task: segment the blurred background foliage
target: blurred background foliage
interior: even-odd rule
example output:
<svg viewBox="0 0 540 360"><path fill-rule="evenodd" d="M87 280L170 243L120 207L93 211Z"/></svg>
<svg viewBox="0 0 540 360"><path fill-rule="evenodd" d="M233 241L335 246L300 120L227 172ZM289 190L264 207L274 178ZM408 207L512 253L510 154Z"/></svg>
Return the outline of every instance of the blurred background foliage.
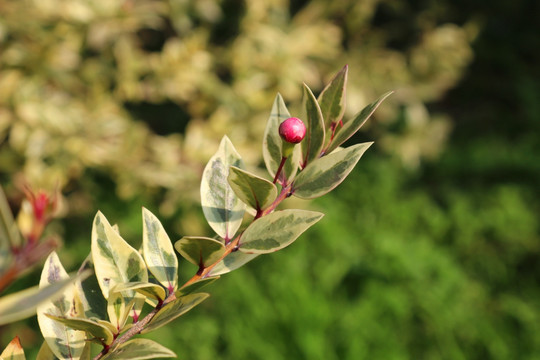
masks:
<svg viewBox="0 0 540 360"><path fill-rule="evenodd" d="M539 40L534 15L539 9L535 0L508 1L352 0L168 0L6 0L0 1L0 179L15 208L20 201L22 182L38 188L63 190L64 215L50 230L61 233L65 243L59 255L67 268L74 271L88 253L91 219L98 208L119 225L127 240L138 246L141 232L140 205L159 213L172 237L210 233L201 220L198 189L202 168L226 133L252 169L261 165L261 138L275 93L280 92L296 116L304 81L317 93L337 70L349 63L348 117L389 89L397 92L379 109L354 142L372 140L376 142L347 181L330 196L302 206L322 209L328 216L292 247L273 256L262 257L212 286L212 299L154 336L184 359L532 359L540 357L540 232L538 221L540 210L540 119ZM0 329L2 346L17 332L30 355L41 342L34 319ZM35 285L37 277L31 274L19 286ZM183 263L184 277L196 270Z"/></svg>

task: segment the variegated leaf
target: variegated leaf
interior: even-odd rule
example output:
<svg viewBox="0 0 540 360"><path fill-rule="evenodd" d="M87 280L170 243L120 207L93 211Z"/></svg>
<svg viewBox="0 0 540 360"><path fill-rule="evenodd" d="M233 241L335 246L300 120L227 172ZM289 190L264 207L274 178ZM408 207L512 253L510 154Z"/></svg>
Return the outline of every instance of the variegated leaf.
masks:
<svg viewBox="0 0 540 360"><path fill-rule="evenodd" d="M138 292L147 297L149 297L159 301L165 300L166 294L165 289L159 285L147 282L129 282L131 283L118 284L112 291L120 291L133 290Z"/></svg>
<svg viewBox="0 0 540 360"><path fill-rule="evenodd" d="M264 209L274 201L277 195L277 188L272 182L241 169L234 167L230 167L228 180L231 187L242 201L256 210L260 210Z"/></svg>
<svg viewBox="0 0 540 360"><path fill-rule="evenodd" d="M328 130L332 130L332 126L336 126L342 119L345 111L346 97L346 88L348 71L348 67L346 64L334 77L328 85L323 90L319 95L318 100L327 131Z"/></svg>
<svg viewBox="0 0 540 360"><path fill-rule="evenodd" d="M301 143L302 153L302 168L306 167L310 162L319 157L323 148L325 141L325 126L320 107L316 99L311 90L305 83L304 85L304 105L306 112L306 134L304 139Z"/></svg>
<svg viewBox="0 0 540 360"><path fill-rule="evenodd" d="M72 329L51 319L47 315L76 317L80 317L84 316L84 311L76 292L76 287L73 285L66 288L57 299L41 304L37 310L37 316L40 329L52 352L60 359L79 359L83 351L85 344L86 336L85 332ZM69 278L56 253L52 252L46 260L41 276L40 283L40 287L45 287Z"/></svg>
<svg viewBox="0 0 540 360"><path fill-rule="evenodd" d="M225 274L235 270L241 267L247 263L251 261L261 254L252 254L244 253L240 251L236 251L229 254L213 267L210 271L208 275L211 276L216 276Z"/></svg>
<svg viewBox="0 0 540 360"><path fill-rule="evenodd" d="M103 214L99 211L94 220L92 232L92 257L95 268L96 276L104 297L108 299L110 291L115 285L127 282L140 281L147 282L148 276L144 260L138 251L129 245L111 226ZM126 298L126 302L130 302L132 298L136 298L136 302L134 308L137 317L144 303L144 296L131 291L127 291L123 294Z"/></svg>
<svg viewBox="0 0 540 360"><path fill-rule="evenodd" d="M225 247L222 242L211 238L191 236L186 236L175 242L175 248L185 259L198 266L204 268L218 261L225 252Z"/></svg>
<svg viewBox="0 0 540 360"><path fill-rule="evenodd" d="M115 348L101 359L104 360L138 360L159 358L172 357L176 357L175 353L158 343L148 339L139 338L129 340Z"/></svg>
<svg viewBox="0 0 540 360"><path fill-rule="evenodd" d="M158 218L145 208L143 208L143 255L149 270L154 276L157 281L172 292L177 288L178 276L178 260L173 248L171 241Z"/></svg>
<svg viewBox="0 0 540 360"><path fill-rule="evenodd" d="M212 283L221 277L219 276L213 276L215 277L210 277L199 279L199 280L181 288L175 292L175 296L180 297L185 296L195 292Z"/></svg>
<svg viewBox="0 0 540 360"><path fill-rule="evenodd" d="M46 314L45 316L56 323L66 328L73 329L73 331L83 332L83 333L87 332L97 339L103 344L110 345L114 339L114 332L116 332L115 326L109 323L106 325L102 324L97 321L89 319L54 315ZM54 350L55 346L51 346L50 341L48 343L52 351L57 355Z"/></svg>
<svg viewBox="0 0 540 360"><path fill-rule="evenodd" d="M209 297L209 294L205 293L197 293L184 296L172 301L164 306L152 319L147 326L143 329L141 333L147 333L157 329L178 318Z"/></svg>
<svg viewBox="0 0 540 360"><path fill-rule="evenodd" d="M282 141L279 132L279 125L285 120L291 116L283 100L282 96L278 93L274 101L271 113L267 122L263 139L263 157L267 170L273 179L279 166L282 158ZM298 169L301 157L301 150L299 146L295 146L292 154L285 163L278 179L279 183L285 185L291 182L294 178Z"/></svg>
<svg viewBox="0 0 540 360"><path fill-rule="evenodd" d="M0 359L3 360L26 360L25 356L24 351L21 345L20 340L18 336L16 336L7 346L4 350L0 355Z"/></svg>
<svg viewBox="0 0 540 360"><path fill-rule="evenodd" d="M204 215L209 224L218 235L225 239L231 239L239 228L241 224L245 210L245 204L239 199L231 188L227 180L230 166L243 167L243 163L240 156L226 135L222 140L218 150L209 161L204 170L200 188L201 196L201 203Z"/></svg>
<svg viewBox="0 0 540 360"><path fill-rule="evenodd" d="M351 120L344 123L343 127L337 127L334 139L330 142L329 147L325 150L325 154L329 154L341 145L352 136L356 133L375 111L382 102L389 96L394 92L388 92L383 95L376 101L368 105L359 113Z"/></svg>
<svg viewBox="0 0 540 360"><path fill-rule="evenodd" d="M340 184L352 170L366 150L372 145L372 142L354 145L349 147L329 154L316 160L303 170L296 179L293 185L293 194L300 198L307 199L311 199L319 197L329 192Z"/></svg>
<svg viewBox="0 0 540 360"><path fill-rule="evenodd" d="M311 226L322 218L325 214L306 210L286 209L288 210L277 211L256 220L245 230L240 241L239 250L245 253L263 254L273 252L281 249L289 245Z"/></svg>

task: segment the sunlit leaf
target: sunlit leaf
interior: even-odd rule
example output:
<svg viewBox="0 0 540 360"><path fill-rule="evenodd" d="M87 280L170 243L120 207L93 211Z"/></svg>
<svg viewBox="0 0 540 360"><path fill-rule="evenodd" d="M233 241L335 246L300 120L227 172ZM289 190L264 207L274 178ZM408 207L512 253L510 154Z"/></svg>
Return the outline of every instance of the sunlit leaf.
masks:
<svg viewBox="0 0 540 360"><path fill-rule="evenodd" d="M154 316L147 326L143 329L141 333L147 333L157 329L178 318L209 297L209 294L205 293L194 293L174 300L167 304Z"/></svg>
<svg viewBox="0 0 540 360"><path fill-rule="evenodd" d="M26 360L25 356L24 351L20 343L20 339L16 336L7 346L4 350L0 355L0 359L3 360Z"/></svg>
<svg viewBox="0 0 540 360"><path fill-rule="evenodd" d="M277 211L256 220L245 230L240 241L240 245L239 249L241 252L262 254L276 251L289 245L311 226L322 218L324 214L317 212L304 210L286 209L288 210Z"/></svg>
<svg viewBox="0 0 540 360"><path fill-rule="evenodd" d="M53 320L46 315L77 317L84 316L82 307L78 303L78 299L76 291L76 287L73 285L66 287L59 297L53 300L41 304L37 309L37 318L42 335L47 342L52 352L60 359L78 359L82 353L85 344L86 336L84 332L75 330ZM41 276L40 283L40 287L45 287L69 278L56 253L52 252L46 260Z"/></svg>
<svg viewBox="0 0 540 360"><path fill-rule="evenodd" d="M348 66L346 65L338 72L327 86L323 90L319 95L318 100L323 118L324 119L326 130L330 129L342 120L345 111L346 97L346 89L348 70Z"/></svg>
<svg viewBox="0 0 540 360"><path fill-rule="evenodd" d="M195 292L212 283L221 277L219 276L215 276L213 277L209 277L201 279L179 289L175 293L177 297L185 296Z"/></svg>
<svg viewBox="0 0 540 360"><path fill-rule="evenodd" d="M213 267L210 271L208 275L212 276L216 276L228 273L237 269L259 256L261 254L250 254L237 251L229 254Z"/></svg>
<svg viewBox="0 0 540 360"><path fill-rule="evenodd" d="M350 121L344 123L343 127L338 127L336 131L334 139L331 142L329 146L325 151L326 154L329 154L356 133L369 118L374 112L377 108L387 97L394 92L388 92L383 95L376 101L368 105Z"/></svg>
<svg viewBox="0 0 540 360"><path fill-rule="evenodd" d="M325 126L320 107L315 97L312 92L306 84L304 84L304 105L306 112L306 117L305 121L306 129L306 134L304 139L301 143L302 153L302 167L304 167L319 156L323 148L325 140Z"/></svg>
<svg viewBox="0 0 540 360"><path fill-rule="evenodd" d="M116 285L113 291L120 291L118 292L129 290L133 290L138 292L147 297L150 297L157 300L164 300L166 296L165 290L162 286L155 284L147 282L132 282L126 283Z"/></svg>
<svg viewBox="0 0 540 360"><path fill-rule="evenodd" d="M104 297L107 299L111 288L121 283L139 281L146 282L148 278L146 267L143 259L139 252L128 244L111 226L103 214L98 212L94 220L92 231L92 257L95 268L96 276ZM144 296L131 291L126 291L124 294L128 303L134 296L137 300L134 309L138 315L144 302Z"/></svg>
<svg viewBox="0 0 540 360"><path fill-rule="evenodd" d="M76 318L46 314L46 317L64 327L71 329L75 329L81 332L87 332L93 336L98 339L104 344L110 345L114 340L114 336L110 326L103 325L94 320L81 318ZM48 342L51 349L54 353L54 346L51 346L50 342ZM114 329L114 325L112 328Z"/></svg>
<svg viewBox="0 0 540 360"><path fill-rule="evenodd" d="M225 247L221 241L206 237L186 236L176 242L175 245L176 250L186 259L197 266L206 267L218 261L225 252Z"/></svg>
<svg viewBox="0 0 540 360"><path fill-rule="evenodd" d="M154 341L147 339L140 338L129 340L115 348L101 359L104 360L136 360L160 358L171 357L176 357L176 354L172 351Z"/></svg>
<svg viewBox="0 0 540 360"><path fill-rule="evenodd" d="M245 210L245 204L239 199L231 188L227 180L230 166L243 167L243 163L240 156L235 149L229 139L225 136L222 140L218 150L209 161L204 170L200 188L201 196L201 203L204 215L209 224L218 235L225 239L231 239L239 228L241 224Z"/></svg>
<svg viewBox="0 0 540 360"><path fill-rule="evenodd" d="M248 205L257 210L263 209L270 205L277 196L277 188L272 182L243 170L236 167L231 167L230 170L228 180L231 187L239 198Z"/></svg>
<svg viewBox="0 0 540 360"><path fill-rule="evenodd" d="M273 179L282 159L282 141L279 132L279 124L291 116L288 111L281 95L277 94L272 107L271 113L267 122L263 139L263 157L267 170ZM301 150L299 146L295 146L292 154L285 163L278 180L282 184L290 183L294 178L299 166L301 155Z"/></svg>
<svg viewBox="0 0 540 360"><path fill-rule="evenodd" d="M319 197L327 193L339 185L347 176L350 173L366 150L371 146L372 142L354 145L349 147L332 153L316 160L303 170L296 179L293 188L293 194L298 197L305 199L310 199Z"/></svg>
<svg viewBox="0 0 540 360"><path fill-rule="evenodd" d="M173 248L171 241L158 218L145 208L143 208L143 255L147 266L158 282L172 291L176 290L178 278L178 260Z"/></svg>

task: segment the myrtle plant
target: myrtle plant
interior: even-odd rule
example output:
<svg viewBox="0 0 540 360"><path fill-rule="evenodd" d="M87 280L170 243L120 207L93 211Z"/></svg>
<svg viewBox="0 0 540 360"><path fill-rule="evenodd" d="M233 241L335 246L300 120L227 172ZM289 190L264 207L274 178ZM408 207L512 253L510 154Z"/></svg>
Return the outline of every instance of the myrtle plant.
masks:
<svg viewBox="0 0 540 360"><path fill-rule="evenodd" d="M41 303L37 309L38 323L45 339L39 354L39 359L124 359L144 359L176 356L172 351L153 341L135 336L153 331L181 316L209 297L200 289L261 255L281 250L296 240L299 236L323 217L322 213L308 210L278 209L278 205L291 196L309 200L325 195L341 183L353 169L372 142L341 147L365 122L390 93L385 94L351 119L343 119L348 67L344 66L317 97L304 85L304 121L291 116L281 95L276 95L264 134L262 149L268 177L262 177L246 170L241 156L227 137L223 137L218 149L204 169L200 188L202 211L215 236L184 236L173 244L158 218L147 209L142 208L143 236L141 249L135 249L123 239L117 226L110 223L102 212L98 212L93 221L90 254L79 270L79 278L71 285L62 289L61 295ZM41 276L40 287L45 288L71 279L53 251L46 260ZM178 260L175 251L198 268L196 273L182 285L178 279ZM25 359L17 337L1 355L5 359Z"/></svg>

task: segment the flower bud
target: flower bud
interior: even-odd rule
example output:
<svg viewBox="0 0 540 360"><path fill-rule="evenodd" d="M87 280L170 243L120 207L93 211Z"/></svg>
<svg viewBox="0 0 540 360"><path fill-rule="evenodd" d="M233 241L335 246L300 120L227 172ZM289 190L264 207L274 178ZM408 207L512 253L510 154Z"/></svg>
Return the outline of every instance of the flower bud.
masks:
<svg viewBox="0 0 540 360"><path fill-rule="evenodd" d="M285 120L280 124L279 129L279 133L281 137L284 141L289 143L296 144L302 141L306 133L306 129L304 123L299 118L292 117Z"/></svg>

